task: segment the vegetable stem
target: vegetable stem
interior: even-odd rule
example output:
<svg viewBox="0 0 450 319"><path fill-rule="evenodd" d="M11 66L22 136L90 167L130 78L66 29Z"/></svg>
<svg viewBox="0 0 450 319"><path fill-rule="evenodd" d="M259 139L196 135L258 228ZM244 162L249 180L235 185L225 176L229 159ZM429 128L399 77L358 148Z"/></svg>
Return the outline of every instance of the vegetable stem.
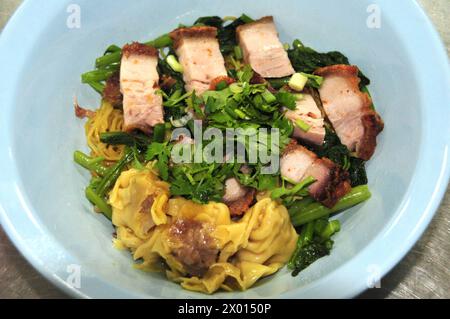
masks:
<svg viewBox="0 0 450 319"><path fill-rule="evenodd" d="M99 162L101 158L93 158L79 151L75 151L74 154L74 161L81 166L101 176L103 176L107 173L108 169L108 168L104 166Z"/></svg>
<svg viewBox="0 0 450 319"><path fill-rule="evenodd" d="M336 233L340 231L340 222L337 220L333 220L329 222L328 223L325 228L324 228L320 234L320 236L323 242L324 242L329 239Z"/></svg>
<svg viewBox="0 0 450 319"><path fill-rule="evenodd" d="M114 63L116 63L120 62L122 54L121 50L113 53L107 54L103 56L96 59L95 67L100 68L105 67Z"/></svg>
<svg viewBox="0 0 450 319"><path fill-rule="evenodd" d="M96 190L97 194L101 197L104 197L109 189L113 186L119 176L124 168L130 161L134 159L134 154L132 150L128 150L122 158L122 159L118 161L115 165L110 168L99 184Z"/></svg>
<svg viewBox="0 0 450 319"><path fill-rule="evenodd" d="M157 49L165 47L172 45L172 40L169 35L170 34L164 34L159 37L151 41L145 43L146 45L155 47Z"/></svg>
<svg viewBox="0 0 450 319"><path fill-rule="evenodd" d="M104 81L106 80L117 71L115 68L111 68L113 69L104 69L96 70L84 73L81 77L82 77L82 83L97 82Z"/></svg>
<svg viewBox="0 0 450 319"><path fill-rule="evenodd" d="M100 196L89 186L88 186L85 191L86 198L98 208L102 213L102 214L110 220L112 220L112 210L110 206L106 201L105 199Z"/></svg>
<svg viewBox="0 0 450 319"><path fill-rule="evenodd" d="M96 59L95 67L102 68L112 64L120 62L122 55L121 49L116 46L110 46L105 53L112 52ZM145 43L146 45L155 47L156 49L166 47L172 44L172 40L168 34L165 34L151 41Z"/></svg>
<svg viewBox="0 0 450 319"><path fill-rule="evenodd" d="M367 185L363 185L354 188L346 195L332 208L328 208L319 203L315 202L311 204L304 208L298 210L293 207L290 209L291 220L294 226L300 226L309 222L323 217L329 214L337 213L338 212L347 209L367 200L372 196Z"/></svg>
<svg viewBox="0 0 450 319"><path fill-rule="evenodd" d="M133 146L137 144L143 146L147 145L152 141L149 137L143 134L132 134L120 131L116 132L106 132L100 133L100 142L111 145L122 145Z"/></svg>
<svg viewBox="0 0 450 319"><path fill-rule="evenodd" d="M102 94L104 90L105 86L105 85L99 82L89 81L85 83L87 84L93 88L97 93Z"/></svg>

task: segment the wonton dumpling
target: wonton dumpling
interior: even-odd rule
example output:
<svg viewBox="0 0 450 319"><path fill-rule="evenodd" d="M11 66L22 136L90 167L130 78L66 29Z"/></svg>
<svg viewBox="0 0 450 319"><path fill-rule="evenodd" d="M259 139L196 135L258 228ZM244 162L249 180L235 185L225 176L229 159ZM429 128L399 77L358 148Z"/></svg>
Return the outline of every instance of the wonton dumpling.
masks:
<svg viewBox="0 0 450 319"><path fill-rule="evenodd" d="M111 194L111 202L113 209L113 223L118 227L117 238L121 245L129 248L134 252L133 259L143 261L138 267L144 270L160 270L162 262L165 261L167 278L181 284L182 288L205 293L212 293L219 289L230 290L244 290L252 286L258 279L272 274L279 270L289 259L294 250L298 236L290 222L289 214L284 206L268 198L261 199L238 221L232 220L229 209L225 204L212 202L204 205L182 198L173 198L169 200L168 185L160 181L151 170L138 170L132 169L121 174ZM154 198L150 207L148 200L149 196Z"/></svg>
<svg viewBox="0 0 450 319"><path fill-rule="evenodd" d="M122 173L116 182L114 187L110 194L110 203L113 209L113 215L112 222L117 228L124 227L132 231L134 235L141 239L148 238L150 229L155 226L167 222L166 214L158 215L153 208L154 204L159 205L163 204L167 201L169 194L169 185L159 180L156 174L150 169L136 170L138 169L131 169Z"/></svg>

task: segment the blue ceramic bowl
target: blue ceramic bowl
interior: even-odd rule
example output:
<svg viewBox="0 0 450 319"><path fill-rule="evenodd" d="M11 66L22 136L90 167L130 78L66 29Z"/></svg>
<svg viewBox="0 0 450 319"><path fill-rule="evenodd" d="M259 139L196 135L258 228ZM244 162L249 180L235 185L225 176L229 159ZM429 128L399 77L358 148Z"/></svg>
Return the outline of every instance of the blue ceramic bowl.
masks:
<svg viewBox="0 0 450 319"><path fill-rule="evenodd" d="M341 215L342 230L336 237L336 244L332 254L311 266L294 279L285 269L262 281L246 292L218 293L211 297L228 298L291 297L298 298L321 297L352 297L363 291L372 280L387 273L408 251L420 236L430 221L445 191L449 176L450 100L450 74L447 56L438 36L418 4L412 0L280 1L199 0L183 1L146 1L76 0L81 10L81 28L68 28L67 21L73 9L70 0L26 1L19 9L2 33L0 41L0 103L2 111L0 117L0 217L2 225L14 243L31 264L47 278L73 296L82 297L158 297L187 298L203 296L182 289L159 274L149 274L133 269L129 253L114 249L111 244L112 225L101 216L94 213L83 192L89 175L71 161L74 149L86 149L82 122L74 117L72 103L75 94L82 105L99 106L99 97L88 87L80 84L80 73L92 69L94 60L110 43L121 45L132 40L145 41L170 30L180 23L188 24L201 15L238 15L243 12L253 16L274 15L283 41L290 42L296 37L318 50L341 50L372 79L371 90L378 110L385 121L387 127L380 137L376 154L367 166L373 198L368 202ZM372 11L380 9L381 28L369 28L367 21ZM76 277L78 271L81 276L79 286Z"/></svg>

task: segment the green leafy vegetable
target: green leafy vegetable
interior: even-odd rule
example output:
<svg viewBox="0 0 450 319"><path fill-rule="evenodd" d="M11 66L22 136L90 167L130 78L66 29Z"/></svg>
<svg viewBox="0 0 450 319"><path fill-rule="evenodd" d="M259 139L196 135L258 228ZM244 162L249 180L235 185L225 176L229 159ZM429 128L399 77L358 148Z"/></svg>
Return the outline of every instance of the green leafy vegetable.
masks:
<svg viewBox="0 0 450 319"><path fill-rule="evenodd" d="M280 92L276 94L277 101L283 106L291 110L295 110L296 107L296 103L297 99L295 95L291 93L287 92Z"/></svg>
<svg viewBox="0 0 450 319"><path fill-rule="evenodd" d="M146 153L146 157L145 157L147 161L157 160L156 167L158 170L161 178L166 181L169 179L169 161L171 149L167 142L165 143L152 142L148 148Z"/></svg>
<svg viewBox="0 0 450 319"><path fill-rule="evenodd" d="M324 143L321 149L317 150L317 155L321 157L326 157L338 164L348 171L350 176L351 185L354 187L367 184L368 180L365 168L365 162L360 159L352 157L346 146L341 143L338 137L334 132L329 129L327 129Z"/></svg>
<svg viewBox="0 0 450 319"><path fill-rule="evenodd" d="M314 73L318 68L339 64L349 65L350 63L347 57L341 53L336 51L325 53L320 53L309 47L304 46L302 42L296 39L293 44L293 48L288 51L288 55L291 61L294 68L297 72L302 72L310 74ZM370 80L360 71L359 77L361 78L360 87L364 87L370 84Z"/></svg>
<svg viewBox="0 0 450 319"><path fill-rule="evenodd" d="M330 254L333 244L331 237L340 230L340 223L338 220L328 221L328 215L327 217L323 217L315 221L311 221L304 225L301 229L295 250L288 263L288 268L293 270L292 275L295 276L300 272L319 259Z"/></svg>
<svg viewBox="0 0 450 319"><path fill-rule="evenodd" d="M308 192L307 187L316 181L313 177L307 177L301 182L297 184L291 188L286 188L284 185L280 188L273 189L271 193L271 198L273 199L277 199L295 196L303 197L308 195Z"/></svg>
<svg viewBox="0 0 450 319"><path fill-rule="evenodd" d="M227 55L234 52L235 45L237 47L236 32L236 28L241 25L252 22L254 20L244 14L237 19L230 23L217 16L201 17L195 21L194 25L206 25L216 27L218 30L218 38L220 46L221 51L223 55Z"/></svg>
<svg viewBox="0 0 450 319"><path fill-rule="evenodd" d="M297 276L299 272L300 272L306 268L319 259L330 254L331 247L325 243L320 243L314 242L309 244L308 244L301 248L292 263L293 270L292 275Z"/></svg>

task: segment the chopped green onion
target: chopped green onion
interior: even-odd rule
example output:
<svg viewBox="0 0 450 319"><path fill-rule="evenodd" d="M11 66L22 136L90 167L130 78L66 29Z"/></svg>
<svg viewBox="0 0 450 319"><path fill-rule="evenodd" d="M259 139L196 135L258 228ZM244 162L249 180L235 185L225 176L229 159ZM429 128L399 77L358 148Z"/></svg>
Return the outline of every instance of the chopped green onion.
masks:
<svg viewBox="0 0 450 319"><path fill-rule="evenodd" d="M242 86L237 83L232 83L229 87L230 91L234 94L237 94L243 92L243 90Z"/></svg>
<svg viewBox="0 0 450 319"><path fill-rule="evenodd" d="M297 119L296 122L297 127L298 127L303 131L306 133L311 129L311 125L308 124L301 119Z"/></svg>
<svg viewBox="0 0 450 319"><path fill-rule="evenodd" d="M304 88L308 80L308 77L300 73L294 73L289 81L290 82L288 84L290 88L296 91L302 91Z"/></svg>
<svg viewBox="0 0 450 319"><path fill-rule="evenodd" d="M236 109L235 108L234 113L237 115L242 119L248 120L249 119L246 114L242 111L238 109Z"/></svg>
<svg viewBox="0 0 450 319"><path fill-rule="evenodd" d="M293 95L296 97L297 101L304 99L304 95L300 93L297 93Z"/></svg>
<svg viewBox="0 0 450 319"><path fill-rule="evenodd" d="M183 68L181 64L178 61L174 55L169 55L166 60L169 65L174 71L179 73L183 73Z"/></svg>
<svg viewBox="0 0 450 319"><path fill-rule="evenodd" d="M276 100L277 102L277 99L275 95L270 92L270 91L267 90L261 94L265 101L270 104L275 102Z"/></svg>
<svg viewBox="0 0 450 319"><path fill-rule="evenodd" d="M234 54L237 60L241 60L243 59L243 55L242 50L240 46L235 46L234 49Z"/></svg>
<svg viewBox="0 0 450 319"><path fill-rule="evenodd" d="M287 51L290 49L290 45L288 43L284 43L283 46L284 50Z"/></svg>

